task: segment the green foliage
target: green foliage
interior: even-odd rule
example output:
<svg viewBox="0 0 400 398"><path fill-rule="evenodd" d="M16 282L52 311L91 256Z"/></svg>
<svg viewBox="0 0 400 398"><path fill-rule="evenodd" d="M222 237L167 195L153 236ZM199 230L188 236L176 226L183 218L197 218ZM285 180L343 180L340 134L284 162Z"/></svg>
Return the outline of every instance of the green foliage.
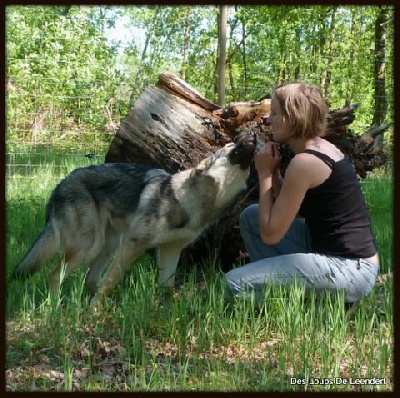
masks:
<svg viewBox="0 0 400 398"><path fill-rule="evenodd" d="M94 133L91 139L102 139L104 131L112 132L147 86L156 82L160 72L169 71L178 75L213 101L217 102L218 6L156 6L7 6L6 12L7 79L8 87L7 105L8 139L49 139L67 133ZM228 11L227 80L227 102L256 100L269 93L276 84L284 80L300 79L321 85L330 103L331 108L339 108L348 103L361 102L352 126L357 134L365 132L371 124L375 105L374 91L375 33L374 25L380 12L379 6L310 6L229 6ZM386 31L386 89L388 104L387 122L393 121L393 7L386 7L389 16ZM108 32L122 17L130 33L121 39L123 44L108 39Z"/></svg>
<svg viewBox="0 0 400 398"><path fill-rule="evenodd" d="M66 7L50 6L13 6L7 8L6 18L7 52L7 77L9 87L7 101L7 118L9 122L8 138L25 138L25 133L32 130L33 135L46 132L50 134L73 130L103 130L107 120L104 114L104 107L113 96L121 77L115 69L115 50L107 45L103 32L105 22L101 8L76 6Z"/></svg>

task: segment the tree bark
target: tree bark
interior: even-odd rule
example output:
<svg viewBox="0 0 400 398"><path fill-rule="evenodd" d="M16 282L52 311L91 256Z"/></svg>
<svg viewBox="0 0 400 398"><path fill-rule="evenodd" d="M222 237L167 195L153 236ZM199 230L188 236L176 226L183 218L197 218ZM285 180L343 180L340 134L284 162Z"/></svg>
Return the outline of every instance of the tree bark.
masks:
<svg viewBox="0 0 400 398"><path fill-rule="evenodd" d="M375 62L374 66L375 86L375 94L374 92L375 105L372 125L377 126L383 123L386 118L387 109L387 105L385 85L385 54L386 32L386 26L389 16L387 7L383 6L380 6L380 11L375 24ZM379 135L376 139L377 146L382 144L382 135Z"/></svg>
<svg viewBox="0 0 400 398"><path fill-rule="evenodd" d="M183 57L181 69L180 74L181 79L186 80L187 76L186 75L187 67L189 56L190 35L191 23L191 8L187 7L185 10L184 34L183 49Z"/></svg>
<svg viewBox="0 0 400 398"><path fill-rule="evenodd" d="M330 93L331 73L333 60L334 56L334 52L336 41L335 34L336 36L336 6L333 6L331 13L331 18L329 30L329 50L328 63L324 72L323 82L322 84L324 88L324 92L325 98L329 98Z"/></svg>
<svg viewBox="0 0 400 398"><path fill-rule="evenodd" d="M179 78L166 73L160 75L158 83L147 87L127 116L122 122L105 158L105 162L129 162L140 163L164 168L172 173L193 166L213 151L216 146L221 146L230 141L230 137L218 128L218 119L211 111L218 109L217 105L213 104Z"/></svg>
<svg viewBox="0 0 400 398"><path fill-rule="evenodd" d="M218 102L220 107L225 107L225 86L226 64L226 46L227 38L226 34L227 22L227 5L220 5L219 24L219 46L218 69Z"/></svg>

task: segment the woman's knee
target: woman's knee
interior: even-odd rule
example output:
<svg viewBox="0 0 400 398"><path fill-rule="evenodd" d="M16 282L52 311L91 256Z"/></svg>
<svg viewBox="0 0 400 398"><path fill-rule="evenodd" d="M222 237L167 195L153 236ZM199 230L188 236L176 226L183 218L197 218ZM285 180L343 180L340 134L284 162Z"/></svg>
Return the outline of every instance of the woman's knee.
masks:
<svg viewBox="0 0 400 398"><path fill-rule="evenodd" d="M239 217L239 224L241 231L247 230L245 231L247 231L251 230L253 225L257 224L258 226L258 211L259 205L257 204L252 204L245 208L241 213Z"/></svg>
<svg viewBox="0 0 400 398"><path fill-rule="evenodd" d="M349 283L347 287L346 294L346 302L356 302L362 299L362 297L369 295L373 289L375 285L378 274L378 268L372 264L368 264L362 259L358 261L357 268L349 278Z"/></svg>

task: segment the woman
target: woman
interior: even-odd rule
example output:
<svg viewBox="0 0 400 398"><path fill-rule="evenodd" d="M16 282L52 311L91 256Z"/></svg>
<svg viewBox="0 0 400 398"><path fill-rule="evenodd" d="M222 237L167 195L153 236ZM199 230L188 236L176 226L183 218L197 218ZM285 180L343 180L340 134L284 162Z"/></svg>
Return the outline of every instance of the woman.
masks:
<svg viewBox="0 0 400 398"><path fill-rule="evenodd" d="M294 153L282 179L278 168L281 158L275 143L268 143L264 149L255 155L255 164L259 181L259 203L247 207L240 216L241 232L251 263L232 270L225 275L228 285L226 296L228 300L236 296L254 294L257 302L262 301L266 284L278 284L289 285L295 281L304 283L307 294L312 290L318 295L324 292L333 293L344 289L346 303L356 303L373 288L379 271L379 259L367 209L354 168L346 156L333 144L322 138L326 129L327 106L319 88L313 85L295 82L278 85L271 94L271 129L274 142L288 144Z"/></svg>

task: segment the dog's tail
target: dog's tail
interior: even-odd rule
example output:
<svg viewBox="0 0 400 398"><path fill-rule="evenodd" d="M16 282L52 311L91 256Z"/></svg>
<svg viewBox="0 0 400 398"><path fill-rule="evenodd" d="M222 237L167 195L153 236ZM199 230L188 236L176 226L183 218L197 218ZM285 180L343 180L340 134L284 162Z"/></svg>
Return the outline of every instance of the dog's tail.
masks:
<svg viewBox="0 0 400 398"><path fill-rule="evenodd" d="M12 279L22 279L34 274L40 269L44 262L54 256L58 250L60 245L60 236L51 222L47 222L45 227L40 234L25 257L15 268L11 276Z"/></svg>

